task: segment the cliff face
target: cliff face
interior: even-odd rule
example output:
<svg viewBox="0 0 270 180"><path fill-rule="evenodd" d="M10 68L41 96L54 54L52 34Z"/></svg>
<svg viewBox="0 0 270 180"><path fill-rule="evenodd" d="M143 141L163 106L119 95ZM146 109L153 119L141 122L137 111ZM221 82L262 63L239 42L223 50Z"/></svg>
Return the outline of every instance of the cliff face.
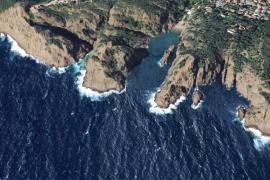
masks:
<svg viewBox="0 0 270 180"><path fill-rule="evenodd" d="M269 94L269 89L264 88L264 83L258 76L253 73L251 68L247 66L243 68L245 69L242 73L237 73L236 78L236 87L239 92L250 101L250 107L247 112L244 119L245 119L245 125L248 127L254 127L258 129L263 133L266 135L270 135L270 106L265 97L261 94L262 90L264 92L268 92Z"/></svg>
<svg viewBox="0 0 270 180"><path fill-rule="evenodd" d="M200 64L199 60L194 57L193 55L189 54L184 54L183 52L179 52L179 48L177 51L178 55L174 60L172 65L170 68L166 78L161 87L161 90L157 93L156 98L156 103L161 107L165 108L169 107L169 105L174 103L183 95L185 96L190 90L196 86L210 85L217 80L221 82L222 80L228 87L232 87L232 82L235 79L230 79L229 77L233 72L230 71L228 63L221 57L217 57L217 59L211 59L213 60L205 59L204 64Z"/></svg>
<svg viewBox="0 0 270 180"><path fill-rule="evenodd" d="M195 74L196 74L197 69L195 66L195 59L192 55L188 54L184 54L186 55L181 55L177 56L172 65L164 82L161 87L161 90L156 94L155 101L157 105L163 108L167 108L171 104L175 103L180 97L181 96L185 96L192 87L194 85L196 78Z"/></svg>
<svg viewBox="0 0 270 180"><path fill-rule="evenodd" d="M26 3L18 4L5 11L0 14L0 32L11 35L19 44L24 49L42 62L51 66L60 67L67 66L84 57L91 50L93 55L87 62L86 73L84 80L84 86L100 92L108 91L112 89L121 91L124 87L126 77L129 71L148 55L146 48L150 38L162 32L167 30L176 22L178 3L173 0L167 1L163 0L153 1L139 1L133 2L120 0L110 1L97 1L99 0L87 1L80 0L74 1L69 0L65 1L51 1L30 6Z"/></svg>
<svg viewBox="0 0 270 180"><path fill-rule="evenodd" d="M30 54L37 58L42 62L47 64L51 66L59 67L63 67L69 64L74 62L74 59L70 55L66 46L64 46L61 48L56 45L52 43L49 43L46 37L37 31L34 27L30 26L25 19L29 16L20 5L17 5L5 11L0 14L0 32L8 34L14 38L18 42L20 46L24 49Z"/></svg>

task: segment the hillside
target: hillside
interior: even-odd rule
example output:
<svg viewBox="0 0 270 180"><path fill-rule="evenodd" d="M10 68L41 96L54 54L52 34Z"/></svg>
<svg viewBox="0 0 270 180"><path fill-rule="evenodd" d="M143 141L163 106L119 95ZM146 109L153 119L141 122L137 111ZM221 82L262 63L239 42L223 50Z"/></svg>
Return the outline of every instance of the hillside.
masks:
<svg viewBox="0 0 270 180"><path fill-rule="evenodd" d="M160 91L156 94L156 103L161 107L166 108L171 104L175 103L181 96L185 96L196 86L210 85L214 82L219 82L224 84L229 89L235 88L240 93L250 101L250 106L241 118L245 120L246 127L256 127L265 134L270 135L270 109L269 102L270 90L269 81L270 77L269 70L269 46L270 24L267 18L268 12L262 18L256 17L250 17L245 14L239 14L237 10L232 9L232 3L228 2L221 7L214 3L198 3L191 9L189 14L180 22L178 26L181 33L182 40L178 47L174 61L162 86ZM249 5L244 7L248 9Z"/></svg>

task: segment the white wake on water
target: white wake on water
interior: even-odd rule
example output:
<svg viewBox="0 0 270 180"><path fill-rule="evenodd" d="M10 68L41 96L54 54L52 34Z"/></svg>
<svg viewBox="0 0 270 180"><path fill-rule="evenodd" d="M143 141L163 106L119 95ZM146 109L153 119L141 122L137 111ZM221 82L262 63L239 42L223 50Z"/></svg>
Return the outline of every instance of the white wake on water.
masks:
<svg viewBox="0 0 270 180"><path fill-rule="evenodd" d="M153 92L149 94L149 98L148 102L150 105L149 111L152 113L159 115L161 115L172 114L174 109L175 110L176 110L178 105L182 102L186 100L186 97L185 96L181 96L174 104L170 104L168 108L162 108L157 105L155 101L155 94L161 90L158 87L157 91Z"/></svg>
<svg viewBox="0 0 270 180"><path fill-rule="evenodd" d="M88 88L83 87L83 80L86 73L85 67L83 70L78 64L77 67L75 66L76 68L78 68L77 71L78 75L76 78L76 83L78 87L80 94L83 96L89 97L91 100L96 101L100 100L105 97L107 97L112 94L120 94L126 91L126 87L123 91L119 92L115 90L111 90L107 92L101 93L98 92L90 89ZM26 52L23 48L21 48L18 44L10 35L5 35L7 34L0 33L0 40L2 41L7 40L10 44L11 46L10 51L15 55L17 55L21 57L28 57L32 60L39 64L47 65L38 60L38 59L27 53ZM70 66L57 68L55 67L49 67L48 65L48 69L46 72L47 75L50 76L54 73L62 74L67 72L66 71L70 68Z"/></svg>
<svg viewBox="0 0 270 180"><path fill-rule="evenodd" d="M29 57L37 62L39 62L38 60L31 55L26 53L26 51L18 45L18 43L9 35L5 35L7 34L0 33L1 41L5 40L6 38L9 43L10 43L11 47L10 51L14 53L16 55L18 55L22 57Z"/></svg>
<svg viewBox="0 0 270 180"><path fill-rule="evenodd" d="M252 128L247 128L247 131L251 132L254 136L253 139L255 148L259 150L261 150L265 145L270 144L270 137L268 136L264 136L258 129Z"/></svg>
<svg viewBox="0 0 270 180"><path fill-rule="evenodd" d="M32 60L39 64L47 65L43 63L39 60L26 52L23 48L21 48L15 40L9 35L5 35L7 34L0 33L0 40L2 41L7 40L8 42L11 46L10 51L15 55L17 55L21 57L28 57ZM48 70L47 70L46 74L50 74L51 72L56 73L54 72L61 74L65 73L68 67L64 67L58 68L52 67L52 68L48 66Z"/></svg>
<svg viewBox="0 0 270 180"><path fill-rule="evenodd" d="M197 110L197 109L201 108L202 105L204 101L203 100L199 100L201 101L195 106L193 103L191 106L192 109Z"/></svg>

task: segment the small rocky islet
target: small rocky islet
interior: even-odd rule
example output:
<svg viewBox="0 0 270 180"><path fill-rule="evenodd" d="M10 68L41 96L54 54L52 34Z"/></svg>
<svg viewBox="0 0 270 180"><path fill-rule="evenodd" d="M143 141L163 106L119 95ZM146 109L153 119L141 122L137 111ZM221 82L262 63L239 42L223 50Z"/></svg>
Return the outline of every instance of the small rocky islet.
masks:
<svg viewBox="0 0 270 180"><path fill-rule="evenodd" d="M8 34L16 40L21 47L40 61L52 67L65 67L77 62L80 58L84 58L90 51L92 53L86 63L86 73L84 79L83 86L99 92L105 92L109 90L123 91L128 73L148 55L147 46L151 38L161 33L174 29L180 32L181 36L180 42L169 47L160 61L162 66L166 64L175 51L176 55L165 79L155 97L156 104L162 108L166 108L173 104L182 96L186 96L195 87L210 85L214 82L219 82L223 84L229 89L235 88L238 92L248 99L251 106L247 109L242 106L236 109L240 119L245 119L245 126L258 128L263 134L270 135L270 95L269 70L270 64L267 60L269 47L270 37L268 15L268 11L258 16L247 16L243 12L243 6L250 11L254 8L254 4L248 4L226 1L220 4L219 1L208 1L203 3L187 4L176 0L140 1L133 2L121 0L109 1L55 0L35 3L28 1L16 3L0 12L0 32ZM194 106L198 104L203 97L202 91L195 91L192 97ZM259 6L264 8L263 2L256 2Z"/></svg>
<svg viewBox="0 0 270 180"><path fill-rule="evenodd" d="M204 96L202 92L203 91L198 90L200 89L195 89L195 90L192 95L192 105L196 107L196 106L200 105L199 104L202 100Z"/></svg>

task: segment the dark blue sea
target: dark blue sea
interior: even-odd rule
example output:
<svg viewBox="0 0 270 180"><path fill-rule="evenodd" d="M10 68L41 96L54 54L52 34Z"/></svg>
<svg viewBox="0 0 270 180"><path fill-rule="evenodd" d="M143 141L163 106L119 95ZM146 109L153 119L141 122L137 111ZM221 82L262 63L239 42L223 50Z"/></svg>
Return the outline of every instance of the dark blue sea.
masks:
<svg viewBox="0 0 270 180"><path fill-rule="evenodd" d="M131 180L135 179L142 180L228 180L233 179L270 180L270 145L266 145L258 150L254 145L254 140L251 134L245 131L241 124L235 120L235 107L241 103L248 102L234 90L229 91L219 83L206 87L201 88L206 95L202 107L197 110L191 109L191 99L190 95L171 114L163 115L157 115L149 112L149 97L164 80L169 67L160 68L157 64L165 49L172 43L176 42L178 38L175 34L164 34L152 40L149 46L150 55L128 75L126 92L119 94L114 94L99 101L93 101L88 97L81 96L75 83L76 73L70 68L63 74L51 71L45 65L39 64L27 57L23 58L10 51L11 43L3 39L0 44L0 179L29 180L39 179L62 180Z"/></svg>

